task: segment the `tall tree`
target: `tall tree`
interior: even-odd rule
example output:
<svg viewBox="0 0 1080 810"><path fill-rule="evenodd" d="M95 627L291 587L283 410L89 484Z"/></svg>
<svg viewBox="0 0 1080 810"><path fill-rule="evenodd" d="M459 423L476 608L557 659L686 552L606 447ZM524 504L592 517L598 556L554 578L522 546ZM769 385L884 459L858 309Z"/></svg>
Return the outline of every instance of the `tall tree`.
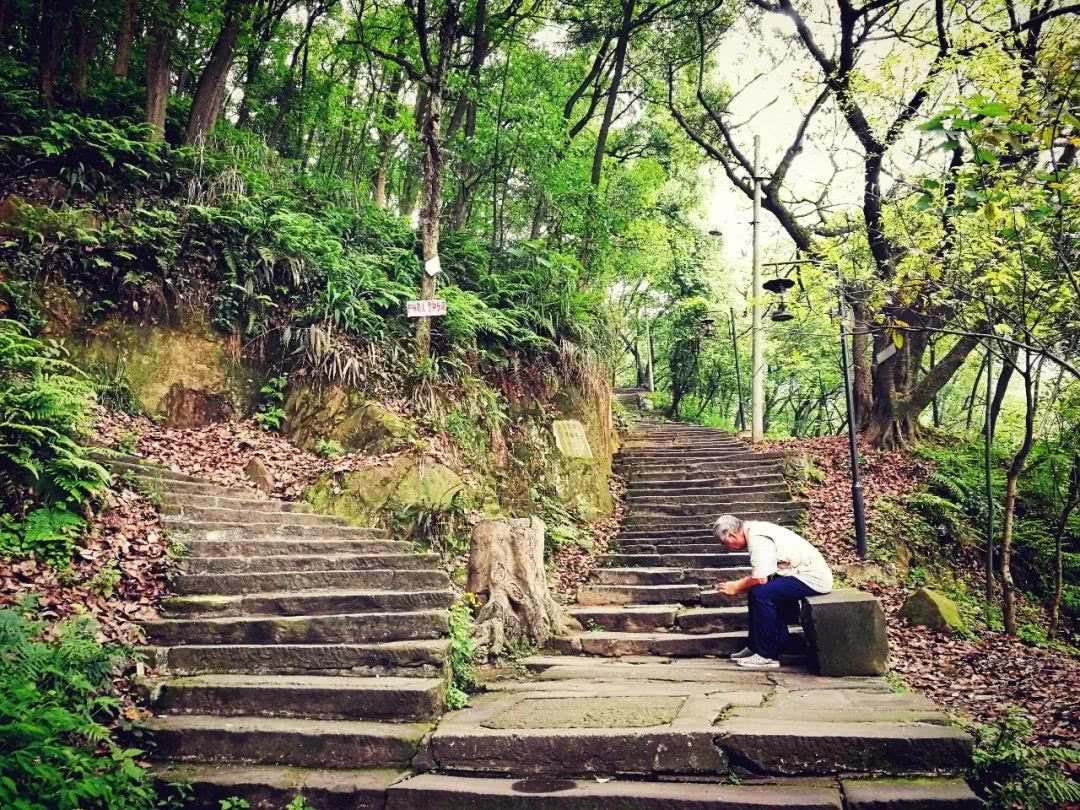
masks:
<svg viewBox="0 0 1080 810"><path fill-rule="evenodd" d="M223 103L227 77L232 65L239 36L251 10L252 0L226 0L222 25L207 62L197 83L186 128L184 143L190 145L203 143L214 128Z"/></svg>
<svg viewBox="0 0 1080 810"><path fill-rule="evenodd" d="M125 0L117 33L114 53L113 70L114 76L124 78L128 75L135 30L136 18L136 0Z"/></svg>
<svg viewBox="0 0 1080 810"><path fill-rule="evenodd" d="M146 91L145 116L150 128L150 140L157 141L164 140L167 106L171 84L171 67L170 60L172 45L176 35L178 3L173 0L158 0L152 11L145 61L145 74Z"/></svg>

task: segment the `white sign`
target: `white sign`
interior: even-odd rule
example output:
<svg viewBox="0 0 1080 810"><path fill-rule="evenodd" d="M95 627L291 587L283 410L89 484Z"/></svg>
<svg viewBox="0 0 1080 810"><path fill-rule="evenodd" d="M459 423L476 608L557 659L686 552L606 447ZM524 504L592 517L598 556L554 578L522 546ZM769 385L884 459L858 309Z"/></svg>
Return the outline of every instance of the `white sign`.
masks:
<svg viewBox="0 0 1080 810"><path fill-rule="evenodd" d="M878 353L875 358L876 364L879 365L883 363L897 353L897 349L895 344L891 343Z"/></svg>
<svg viewBox="0 0 1080 810"><path fill-rule="evenodd" d="M433 299L435 300L416 300L407 302L407 316L411 318L441 316L447 315L447 304L445 300Z"/></svg>
<svg viewBox="0 0 1080 810"><path fill-rule="evenodd" d="M437 255L425 261L424 268L427 275L434 277L441 271L441 264L439 256Z"/></svg>

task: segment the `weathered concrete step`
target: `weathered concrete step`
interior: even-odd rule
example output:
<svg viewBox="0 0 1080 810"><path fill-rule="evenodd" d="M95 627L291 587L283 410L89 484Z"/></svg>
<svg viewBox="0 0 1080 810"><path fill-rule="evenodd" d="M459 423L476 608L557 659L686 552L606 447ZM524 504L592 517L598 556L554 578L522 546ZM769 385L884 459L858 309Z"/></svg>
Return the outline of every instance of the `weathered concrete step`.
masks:
<svg viewBox="0 0 1080 810"><path fill-rule="evenodd" d="M653 585L708 584L738 579L749 575L751 569L747 567L710 567L715 559L722 559L721 555L666 555L659 567L640 567L602 568L595 570L595 584L620 586L627 585ZM676 558L687 558L695 561L685 563L685 567L680 567ZM698 565L698 560L703 561Z"/></svg>
<svg viewBox="0 0 1080 810"><path fill-rule="evenodd" d="M808 506L807 502L794 500L788 492L777 494L776 498L747 498L743 496L701 498L684 502L662 501L643 503L636 501L628 501L628 519L651 517L696 517L701 515L753 513L767 511L778 511L805 510Z"/></svg>
<svg viewBox="0 0 1080 810"><path fill-rule="evenodd" d="M452 776L430 773L410 778L390 788L387 810L590 810L785 810L842 810L843 804L837 786L825 787L786 785L755 786L614 780L598 782L595 778L575 781L535 779L521 783L509 778Z"/></svg>
<svg viewBox="0 0 1080 810"><path fill-rule="evenodd" d="M600 557L601 566L610 566L621 569L638 567L657 568L683 568L687 567L702 568L706 567L723 568L731 567L735 568L745 566L749 559L749 555L739 552L706 553L670 551L668 547L657 546L657 553L627 554L607 554ZM685 546L689 548L699 548L702 546ZM597 571L598 575L604 572L603 568ZM672 549L681 548L673 545Z"/></svg>
<svg viewBox="0 0 1080 810"><path fill-rule="evenodd" d="M288 617L245 617L178 619L164 619L142 623L150 644L161 646L175 646L187 644L274 644L361 643L413 639L438 638L448 632L448 616L446 610L426 610L413 612L374 612L339 615Z"/></svg>
<svg viewBox="0 0 1080 810"><path fill-rule="evenodd" d="M661 585L611 585L588 583L580 588L577 596L578 604L585 606L631 604L650 604L693 603L697 601L700 595L701 587L695 584Z"/></svg>
<svg viewBox="0 0 1080 810"><path fill-rule="evenodd" d="M442 638L363 644L347 643L289 644L281 643L259 644L196 644L155 649L153 659L174 674L181 675L210 673L299 675L304 674L347 674L352 675L399 674L439 675L444 667L449 641Z"/></svg>
<svg viewBox="0 0 1080 810"><path fill-rule="evenodd" d="M223 596L264 592L326 589L429 590L440 590L449 587L449 578L444 571L422 571L375 569L360 571L316 571L179 575L173 582L173 590L180 595L216 595Z"/></svg>
<svg viewBox="0 0 1080 810"><path fill-rule="evenodd" d="M160 495L165 510L171 515L192 509L221 508L276 513L310 513L314 510L310 504L303 502L292 502L273 499L260 499L249 495L245 497L232 495L199 494L171 491L164 491Z"/></svg>
<svg viewBox="0 0 1080 810"><path fill-rule="evenodd" d="M717 633L637 632L618 632L594 631L573 634L569 636L552 639L548 644L552 649L566 655L584 655L614 657L653 655L679 657L724 656L742 649L747 643L746 631L737 631Z"/></svg>
<svg viewBox="0 0 1080 810"><path fill-rule="evenodd" d="M286 617L360 613L370 611L416 611L437 608L447 608L453 601L453 593L447 589L426 591L358 590L286 591L229 595L194 595L169 597L162 601L162 614L172 618L247 617Z"/></svg>
<svg viewBox="0 0 1080 810"><path fill-rule="evenodd" d="M194 557L182 561L182 570L187 574L197 575L208 574L316 571L357 571L379 569L404 570L434 570L439 563L439 556L432 554L401 554L284 555L251 557L241 556L215 557Z"/></svg>
<svg viewBox="0 0 1080 810"><path fill-rule="evenodd" d="M152 686L153 706L158 713L227 716L289 717L334 720L429 720L441 713L446 680L436 678L257 675L214 674L170 679Z"/></svg>
<svg viewBox="0 0 1080 810"><path fill-rule="evenodd" d="M683 606L676 604L659 604L657 605L636 605L584 607L576 606L570 609L571 614L580 622L587 631L603 630L611 632L630 633L655 632L673 627L676 619L676 615Z"/></svg>
<svg viewBox="0 0 1080 810"><path fill-rule="evenodd" d="M191 523L208 524L279 524L285 526L324 527L350 527L350 522L339 516L321 514L303 511L283 511L250 507L236 507L232 508L191 506L166 503L162 506L162 511L170 520L183 519Z"/></svg>
<svg viewBox="0 0 1080 810"><path fill-rule="evenodd" d="M724 545L717 543L685 543L675 539L658 538L652 544L640 544L630 543L619 548L619 555L631 555L644 554L649 555L672 554L720 554L727 555L730 559L729 565L740 565L749 561L749 554L745 552L730 552Z"/></svg>
<svg viewBox="0 0 1080 810"><path fill-rule="evenodd" d="M185 516L166 515L161 521L166 527L181 532L204 533L204 539L218 539L271 536L316 537L346 539L375 539L385 537L385 531L380 529L342 525L313 525L297 521L307 517L325 518L329 516L315 515L283 516L272 521L238 520L195 520Z"/></svg>
<svg viewBox="0 0 1080 810"><path fill-rule="evenodd" d="M308 805L323 810L385 810L387 787L404 777L405 772L395 769L312 769L246 765L213 765L198 763L172 763L157 766L154 770L158 778L167 782L183 783L189 786L190 799L184 803L185 810L220 810L225 799L238 798L247 801L252 810L282 810L300 793Z"/></svg>
<svg viewBox="0 0 1080 810"><path fill-rule="evenodd" d="M785 479L780 471L773 473L750 474L740 473L718 477L690 479L682 478L670 480L645 481L636 480L628 484L628 494L660 494L673 490L707 490L717 487L731 487L760 485L771 486L784 483Z"/></svg>
<svg viewBox="0 0 1080 810"><path fill-rule="evenodd" d="M971 736L954 727L930 724L877 722L835 722L803 721L793 716L785 719L736 718L722 721L717 727L717 744L731 760L752 771L763 774L790 775L864 772L898 774L924 772L960 771L969 766L973 747Z"/></svg>
<svg viewBox="0 0 1080 810"><path fill-rule="evenodd" d="M370 554L405 553L411 551L412 545L403 541L326 539L314 538L294 539L275 537L266 537L257 539L238 539L216 540L190 539L183 541L193 557L252 556Z"/></svg>
<svg viewBox="0 0 1080 810"><path fill-rule="evenodd" d="M767 501L786 500L791 498L790 491L784 482L778 484L668 490L655 493L647 493L637 489L627 492L627 502L633 506L644 506L658 504L691 504L712 501L722 502L733 501Z"/></svg>
<svg viewBox="0 0 1080 810"><path fill-rule="evenodd" d="M384 723L361 721L308 720L292 718L222 717L199 715L179 715L153 718L148 724L148 730L156 746L155 758L184 761L268 764L283 766L333 768L354 768L368 766L406 766L417 752L428 728L428 724Z"/></svg>

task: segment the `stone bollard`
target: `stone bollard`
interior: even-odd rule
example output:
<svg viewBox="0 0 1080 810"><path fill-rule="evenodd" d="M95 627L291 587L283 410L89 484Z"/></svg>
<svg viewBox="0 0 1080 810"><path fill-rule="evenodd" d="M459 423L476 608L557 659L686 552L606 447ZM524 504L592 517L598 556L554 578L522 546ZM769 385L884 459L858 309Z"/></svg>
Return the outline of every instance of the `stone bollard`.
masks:
<svg viewBox="0 0 1080 810"><path fill-rule="evenodd" d="M877 598L868 593L853 589L840 589L827 594L809 597L803 600L802 621L807 640L812 663L820 675L837 677L882 675L886 671L888 659L888 643L884 613Z"/></svg>

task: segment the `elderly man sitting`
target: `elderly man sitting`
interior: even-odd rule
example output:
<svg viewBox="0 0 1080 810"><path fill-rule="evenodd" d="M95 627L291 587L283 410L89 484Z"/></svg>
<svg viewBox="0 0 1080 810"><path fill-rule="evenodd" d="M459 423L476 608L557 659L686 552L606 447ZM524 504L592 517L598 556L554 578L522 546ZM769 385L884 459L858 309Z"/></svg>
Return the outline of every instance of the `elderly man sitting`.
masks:
<svg viewBox="0 0 1080 810"><path fill-rule="evenodd" d="M832 588L832 573L819 551L805 539L789 529L764 521L744 521L733 515L723 515L716 520L712 531L718 542L731 551L749 550L752 574L744 579L722 583L720 592L733 596L748 591L750 637L750 646L730 656L741 667L752 669L771 669L779 667L779 654L788 636L788 623L797 620L800 599L811 595L828 593Z"/></svg>

